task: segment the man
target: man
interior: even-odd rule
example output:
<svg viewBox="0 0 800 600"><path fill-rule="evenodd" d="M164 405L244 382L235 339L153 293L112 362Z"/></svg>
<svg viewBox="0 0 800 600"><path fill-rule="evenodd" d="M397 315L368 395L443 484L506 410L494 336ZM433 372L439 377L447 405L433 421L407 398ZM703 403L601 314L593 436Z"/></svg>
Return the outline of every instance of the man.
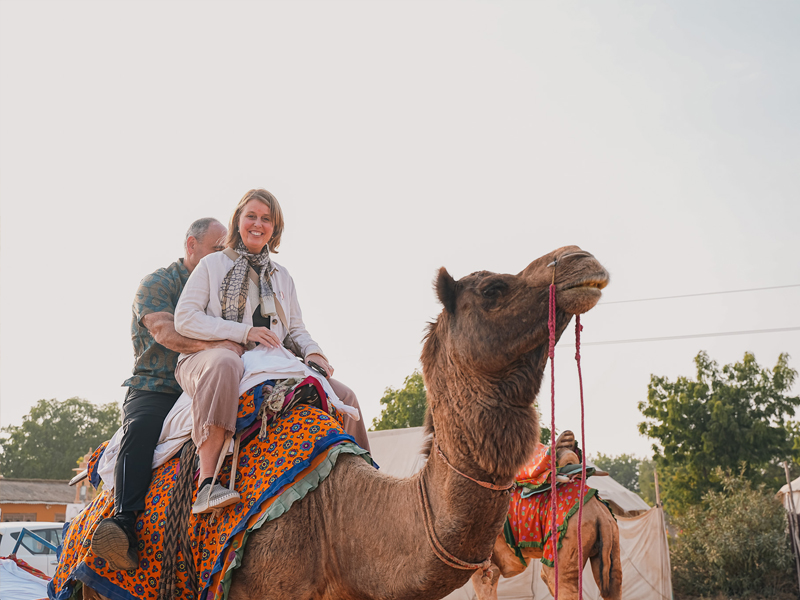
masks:
<svg viewBox="0 0 800 600"><path fill-rule="evenodd" d="M92 538L92 552L107 561L112 570L129 570L138 568L137 538L134 530L138 512L145 510L145 499L152 476L152 460L164 420L182 392L174 375L179 353L189 354L212 348L229 348L241 356L246 348L229 340L203 341L184 337L175 331L173 315L180 296L191 273L205 255L223 250L227 229L214 218L204 218L194 221L185 235L185 257L145 277L141 282L133 302L132 334L135 356L133 376L122 384L129 388L123 406L123 434L115 470L115 515L100 522ZM347 418L345 429L363 448L370 450L363 417L358 421ZM356 396L347 386L331 379L333 389L343 402L360 410Z"/></svg>
<svg viewBox="0 0 800 600"><path fill-rule="evenodd" d="M107 561L112 569L130 570L138 567L137 541L134 529L138 512L145 510L145 499L152 476L152 459L165 418L182 392L174 375L179 353L193 353L207 348L226 347L242 355L245 347L230 341L202 341L183 337L174 330L173 316L179 297L191 273L204 256L222 249L227 229L214 218L203 218L192 223L186 234L183 258L145 277L141 282L134 299L131 331L135 354L134 375L122 384L129 388L123 406L123 435L115 470L115 515L99 523L92 539L92 552Z"/></svg>

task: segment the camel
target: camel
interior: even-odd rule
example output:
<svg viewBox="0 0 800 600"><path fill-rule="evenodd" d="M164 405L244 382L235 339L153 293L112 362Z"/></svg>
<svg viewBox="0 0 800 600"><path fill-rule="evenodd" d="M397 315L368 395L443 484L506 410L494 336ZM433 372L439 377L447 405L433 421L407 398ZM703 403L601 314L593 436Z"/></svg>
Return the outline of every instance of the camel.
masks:
<svg viewBox="0 0 800 600"><path fill-rule="evenodd" d="M584 568L586 561L591 560L592 574L604 600L620 600L622 577L618 526L610 512L595 496L584 505L581 523L581 538L583 549L583 565L578 562L578 520L577 513L570 519L561 548L558 552L558 570L559 600L581 600L578 588L578 572ZM506 542L504 535L500 534L496 539L492 559L493 566L490 578L478 573L471 578L478 600L498 600L497 592L500 575L507 578L521 574L527 567L515 554ZM566 430L556 440L557 463L559 467L581 463L576 451L577 445L572 431ZM540 576L548 587L551 594L555 595L555 568L543 563ZM537 548L523 548L522 553L526 561L542 559L542 550ZM594 475L607 476L606 471L596 471Z"/></svg>
<svg viewBox="0 0 800 600"><path fill-rule="evenodd" d="M496 536L501 531L511 499L507 491L487 489L464 476L501 488L511 485L539 439L539 421L534 407L548 355L548 287L554 279L557 290L556 338L561 335L574 315L593 309L610 277L593 255L569 245L535 260L517 275L477 272L456 280L442 267L435 280L435 291L444 309L427 330L421 359L431 417L430 424L438 449L420 472L406 480L385 475L357 457L341 456L327 480L282 516L251 533L241 566L233 573L229 600L272 599L364 600L368 599L435 600L464 585L476 569L488 567ZM469 563L465 569L443 563L437 543L452 564Z"/></svg>

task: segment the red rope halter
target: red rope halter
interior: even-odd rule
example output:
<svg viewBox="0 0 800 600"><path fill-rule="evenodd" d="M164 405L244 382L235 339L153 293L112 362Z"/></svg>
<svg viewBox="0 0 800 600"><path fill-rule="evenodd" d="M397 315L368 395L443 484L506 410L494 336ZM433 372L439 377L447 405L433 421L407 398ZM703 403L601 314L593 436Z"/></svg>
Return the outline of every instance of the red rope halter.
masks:
<svg viewBox="0 0 800 600"><path fill-rule="evenodd" d="M551 367L551 447L550 451L551 455L551 533L550 538L554 544L553 548L555 581L554 586L554 600L558 599L558 552L557 523L556 519L557 507L556 478L557 472L555 426L555 380L554 357L556 326L556 287L553 282L549 289L549 313L548 318L549 340L549 355ZM555 265L553 277L555 280Z"/></svg>
<svg viewBox="0 0 800 600"><path fill-rule="evenodd" d="M517 484L515 480L507 485L498 485L483 481L473 478L459 470L448 460L440 448L434 431L433 438L433 446L438 454L449 468L458 474L482 487L495 491L509 491L515 488Z"/></svg>
<svg viewBox="0 0 800 600"><path fill-rule="evenodd" d="M558 549L556 512L557 508L556 488L557 484L556 478L557 472L555 437L555 380L554 357L556 326L556 300L555 269L554 265L553 282L549 289L549 311L548 318L549 340L549 355L551 366L551 502L551 532L550 537L553 542L553 556L555 581L554 586L554 600L558 600ZM580 322L580 315L576 315L576 352L575 356L578 372L580 395L581 423L581 461L582 465L580 491L578 498L579 505L578 516L578 598L583 598L583 567L582 524L583 499L586 486L586 465L584 403L582 377L580 361L580 333L583 328Z"/></svg>
<svg viewBox="0 0 800 600"><path fill-rule="evenodd" d="M580 333L583 328L580 322L580 315L576 315L576 352L575 356L578 373L580 396L581 422L581 455L582 471L579 497L578 526L578 558L579 562L578 581L578 597L583 599L583 558L582 535L582 522L583 500L586 487L586 461L585 438L584 411L584 403L582 377L580 361Z"/></svg>
<svg viewBox="0 0 800 600"><path fill-rule="evenodd" d="M424 483L421 476L418 480L418 488L420 503L422 507L423 522L429 544L436 557L449 567L462 570L482 570L484 579L491 576L490 572L492 553L486 560L476 563L464 561L452 554L444 547L435 532L433 520L433 513ZM449 468L459 475L473 482L482 487L495 491L509 492L516 487L516 480L512 481L510 485L502 486L472 478L458 469L449 461L440 448L434 430L432 442L435 452Z"/></svg>

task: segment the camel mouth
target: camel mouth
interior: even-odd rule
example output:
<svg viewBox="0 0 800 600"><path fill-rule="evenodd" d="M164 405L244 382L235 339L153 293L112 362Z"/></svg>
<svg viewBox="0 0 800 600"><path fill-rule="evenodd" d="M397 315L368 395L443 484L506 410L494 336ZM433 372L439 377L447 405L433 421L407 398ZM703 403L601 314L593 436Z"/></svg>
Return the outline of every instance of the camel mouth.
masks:
<svg viewBox="0 0 800 600"><path fill-rule="evenodd" d="M596 305L602 295L601 290L605 288L609 282L608 274L602 274L594 274L569 284L560 290L557 297L557 304L566 311L573 314L581 314L587 312Z"/></svg>
<svg viewBox="0 0 800 600"><path fill-rule="evenodd" d="M609 279L607 275L594 275L585 279L569 284L562 289L561 291L581 289L591 289L602 290L608 285Z"/></svg>

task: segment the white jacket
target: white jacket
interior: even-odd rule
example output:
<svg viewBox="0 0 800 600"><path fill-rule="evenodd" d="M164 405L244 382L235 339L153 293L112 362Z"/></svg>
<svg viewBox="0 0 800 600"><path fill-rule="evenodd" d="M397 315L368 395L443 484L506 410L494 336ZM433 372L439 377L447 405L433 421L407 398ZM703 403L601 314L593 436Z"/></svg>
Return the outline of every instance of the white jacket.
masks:
<svg viewBox="0 0 800 600"><path fill-rule="evenodd" d="M225 276L233 266L233 261L222 252L215 252L204 257L191 274L182 292L174 314L175 329L179 334L190 338L209 341L226 339L246 345L248 332L253 326L252 316L258 296L255 286L248 278L250 288L242 323L223 319L220 298L220 287ZM304 325L293 279L285 268L273 262L271 281L276 301L280 302L285 314L292 338L302 351L304 357L314 353L324 355L320 347L311 337ZM271 330L283 341L287 332L280 319L275 318L271 324ZM182 354L180 360L187 355Z"/></svg>

